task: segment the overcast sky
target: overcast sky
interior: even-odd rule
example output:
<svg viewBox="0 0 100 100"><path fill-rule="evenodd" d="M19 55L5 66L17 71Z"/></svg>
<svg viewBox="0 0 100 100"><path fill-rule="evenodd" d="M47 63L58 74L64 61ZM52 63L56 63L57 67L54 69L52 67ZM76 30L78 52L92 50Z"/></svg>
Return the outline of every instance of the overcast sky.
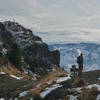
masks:
<svg viewBox="0 0 100 100"><path fill-rule="evenodd" d="M19 22L25 26L32 29L35 32L50 32L48 33L43 34L39 34L43 39L44 41L49 42L55 42L59 41L64 42L75 42L79 41L100 42L100 0L0 0L0 18L1 22L2 20L11 19L11 20L14 18Z"/></svg>

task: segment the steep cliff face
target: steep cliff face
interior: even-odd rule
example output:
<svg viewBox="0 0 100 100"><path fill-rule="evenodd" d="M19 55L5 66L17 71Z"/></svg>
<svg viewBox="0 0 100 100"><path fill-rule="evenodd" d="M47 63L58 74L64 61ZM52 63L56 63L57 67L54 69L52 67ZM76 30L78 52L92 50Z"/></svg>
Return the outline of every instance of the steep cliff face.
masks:
<svg viewBox="0 0 100 100"><path fill-rule="evenodd" d="M4 22L0 23L0 42L1 44L5 44L7 49L8 49L8 52L11 48L11 44L12 45L15 43L17 43L21 49L22 53L22 56L24 56L24 60L27 65L29 65L30 69L34 72L41 73L41 72L45 73L43 72L48 72L49 70L54 68L55 66L59 67L60 59L60 55L59 51L55 50L57 51L50 51L47 44L43 42L41 38L33 34L33 32L29 29L27 29L15 22L5 21L7 22Z"/></svg>

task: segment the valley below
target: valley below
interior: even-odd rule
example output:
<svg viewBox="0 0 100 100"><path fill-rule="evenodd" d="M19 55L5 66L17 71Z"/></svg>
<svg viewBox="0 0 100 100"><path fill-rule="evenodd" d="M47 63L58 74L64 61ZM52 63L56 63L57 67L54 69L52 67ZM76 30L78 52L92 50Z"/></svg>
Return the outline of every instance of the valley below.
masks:
<svg viewBox="0 0 100 100"><path fill-rule="evenodd" d="M60 51L60 66L66 70L68 72L70 72L70 69L72 65L76 65L78 68L77 62L77 58L79 54L79 52L82 52L84 57L84 66L83 70L84 72L89 71L96 70L100 70L100 44L92 43L87 43L89 42L83 43L85 42L81 43L80 42L78 43L66 43L62 44L64 43L60 44L49 44L49 49L53 51L53 50L57 50L56 49Z"/></svg>

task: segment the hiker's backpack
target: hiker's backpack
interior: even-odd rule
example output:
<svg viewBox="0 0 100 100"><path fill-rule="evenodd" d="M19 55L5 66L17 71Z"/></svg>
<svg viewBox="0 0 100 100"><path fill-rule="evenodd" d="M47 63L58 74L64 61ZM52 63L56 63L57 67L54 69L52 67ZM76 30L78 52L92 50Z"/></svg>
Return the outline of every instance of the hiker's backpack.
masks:
<svg viewBox="0 0 100 100"><path fill-rule="evenodd" d="M78 56L77 61L78 64L82 64L83 62L82 57L80 56Z"/></svg>

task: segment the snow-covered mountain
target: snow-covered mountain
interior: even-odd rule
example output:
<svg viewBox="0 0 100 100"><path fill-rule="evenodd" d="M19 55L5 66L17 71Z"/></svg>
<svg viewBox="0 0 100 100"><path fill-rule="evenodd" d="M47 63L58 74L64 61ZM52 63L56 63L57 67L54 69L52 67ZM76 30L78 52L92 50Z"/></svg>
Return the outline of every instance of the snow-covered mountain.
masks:
<svg viewBox="0 0 100 100"><path fill-rule="evenodd" d="M32 44L37 42L38 43L43 43L40 37L34 35L34 33L31 33L33 32L29 29L27 29L20 25L16 22L6 21L7 22L2 22L2 23L5 27L7 31L9 31L15 39L17 43L18 43L21 48L24 48L28 46L32 45Z"/></svg>
<svg viewBox="0 0 100 100"><path fill-rule="evenodd" d="M77 43L73 44L53 44L49 45L50 50L53 50L58 49L60 51L61 55L61 59L60 64L62 68L63 66L65 70L66 69L68 72L73 64L77 65L77 61L78 51L81 51L84 55L84 61L85 59L84 66L84 71L87 71L100 69L100 46L99 44L87 43Z"/></svg>

